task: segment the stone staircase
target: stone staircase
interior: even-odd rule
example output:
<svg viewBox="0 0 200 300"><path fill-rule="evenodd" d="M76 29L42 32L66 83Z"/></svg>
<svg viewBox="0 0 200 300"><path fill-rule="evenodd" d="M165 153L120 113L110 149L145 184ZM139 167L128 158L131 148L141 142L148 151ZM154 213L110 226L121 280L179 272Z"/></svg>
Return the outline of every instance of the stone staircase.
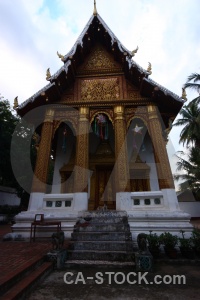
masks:
<svg viewBox="0 0 200 300"><path fill-rule="evenodd" d="M120 212L109 210L99 210L101 211L84 212L75 224L73 232L71 236L71 242L68 251L68 258L67 263L77 261L77 263L82 262L82 263L87 261L91 264L93 262L104 262L127 263L134 264L134 256L132 240L126 212Z"/></svg>

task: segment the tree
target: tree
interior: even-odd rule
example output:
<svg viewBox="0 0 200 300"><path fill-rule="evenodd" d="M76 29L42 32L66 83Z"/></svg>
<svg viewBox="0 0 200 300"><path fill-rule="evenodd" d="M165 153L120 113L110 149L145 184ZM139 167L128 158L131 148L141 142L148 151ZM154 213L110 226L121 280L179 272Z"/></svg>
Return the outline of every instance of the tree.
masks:
<svg viewBox="0 0 200 300"><path fill-rule="evenodd" d="M199 93L200 93L200 74L196 73L191 73L193 74L189 75L187 80L185 84L184 83L184 88L188 88L193 89ZM194 82L191 82L192 81Z"/></svg>
<svg viewBox="0 0 200 300"><path fill-rule="evenodd" d="M21 198L21 206L28 206L29 192L31 188L32 181L32 177L27 175L27 164L29 163L27 157L29 157L31 161L32 166L33 170L34 168L36 157L36 150L34 146L34 142L32 139L32 132L30 129L30 127L25 124L24 119L23 121L17 116L11 108L8 100L2 100L0 103L0 185L15 188L18 196ZM11 162L11 155L14 155L18 164L18 174L17 179L13 171L13 166ZM11 154L11 142L15 151ZM30 148L27 148L27 141L30 142ZM13 140L13 135L15 132L15 137ZM24 182L20 186L19 182Z"/></svg>
<svg viewBox="0 0 200 300"><path fill-rule="evenodd" d="M200 107L199 107L197 102L194 101L185 106L181 109L180 114L182 117L177 120L173 125L174 126L184 126L180 134L180 138L179 142L185 144L185 142L187 147L191 142L196 148L197 146L200 150Z"/></svg>
<svg viewBox="0 0 200 300"><path fill-rule="evenodd" d="M184 88L186 89L188 88L196 91L199 95L199 96L192 100L191 103L194 102L196 102L198 105L200 102L200 74L196 73L192 73L188 78L185 84L184 83Z"/></svg>
<svg viewBox="0 0 200 300"><path fill-rule="evenodd" d="M12 171L12 168L10 160L10 151L11 141L12 135L16 126L18 122L19 121L17 117L12 113L9 101L7 100L3 100L1 101L0 102L0 185L12 187L16 187L16 181Z"/></svg>
<svg viewBox="0 0 200 300"><path fill-rule="evenodd" d="M186 106L184 106L180 112L181 118L179 118L173 126L184 126L180 134L180 138L179 142L185 144L189 148L189 152L187 154L187 159L186 159L178 155L177 171L183 171L183 173L174 175L174 179L177 180L181 179L183 181L180 185L183 191L189 188L194 192L197 199L200 200L200 109L199 105L200 101L200 95L194 99ZM186 83L184 84L184 88L194 89L199 95L200 91L200 74L196 73L192 73L188 78ZM184 152L181 153L184 154Z"/></svg>
<svg viewBox="0 0 200 300"><path fill-rule="evenodd" d="M188 156L187 160L180 156L177 156L178 160L177 165L177 171L183 171L184 169L184 173L174 175L174 179L177 180L183 180L183 183L181 184L182 190L187 190L188 188L192 190L196 196L197 199L200 200L200 152L198 148L192 147L189 150ZM181 152L180 152L181 155L185 153Z"/></svg>

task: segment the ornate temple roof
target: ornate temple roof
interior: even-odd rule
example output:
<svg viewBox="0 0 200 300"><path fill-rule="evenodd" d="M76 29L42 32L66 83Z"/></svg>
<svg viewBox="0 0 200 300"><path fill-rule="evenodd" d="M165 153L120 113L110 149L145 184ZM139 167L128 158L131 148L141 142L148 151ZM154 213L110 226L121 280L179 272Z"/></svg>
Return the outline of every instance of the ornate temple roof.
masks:
<svg viewBox="0 0 200 300"><path fill-rule="evenodd" d="M57 53L63 62L64 64L55 74L51 75L50 72L47 79L50 83L36 93L17 107L18 115L24 115L25 111L29 110L33 104L37 107L42 100L42 95L48 97L53 94L54 98L59 97L63 90L68 86L73 77L75 77L77 67L84 61L85 56L89 53L91 46L95 43L97 39L106 46L107 49L115 55L116 60L123 64L123 70L127 79L129 79L134 85L140 87L145 97L152 97L152 95L158 94L166 97L172 104L175 114L177 114L184 102L182 98L167 89L148 77L151 73L139 66L133 59L133 55L118 39L97 12L91 16L85 27L72 48L67 54L63 56ZM40 105L45 104L44 97L43 96L43 103Z"/></svg>

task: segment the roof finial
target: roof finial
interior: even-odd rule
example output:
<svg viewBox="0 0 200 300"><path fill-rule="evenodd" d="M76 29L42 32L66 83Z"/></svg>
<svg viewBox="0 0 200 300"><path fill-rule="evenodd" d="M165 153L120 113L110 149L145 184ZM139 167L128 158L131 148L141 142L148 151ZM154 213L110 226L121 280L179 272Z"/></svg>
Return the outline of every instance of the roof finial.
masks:
<svg viewBox="0 0 200 300"><path fill-rule="evenodd" d="M152 66L150 62L149 61L147 71L151 76L152 72Z"/></svg>
<svg viewBox="0 0 200 300"><path fill-rule="evenodd" d="M46 80L49 80L51 76L50 69L49 67L46 72Z"/></svg>
<svg viewBox="0 0 200 300"><path fill-rule="evenodd" d="M16 110L18 106L18 96L16 96L14 100L14 102L13 109Z"/></svg>
<svg viewBox="0 0 200 300"><path fill-rule="evenodd" d="M135 50L131 51L131 55L134 56L135 56L135 55L137 52L139 48L137 45L137 48Z"/></svg>
<svg viewBox="0 0 200 300"><path fill-rule="evenodd" d="M96 0L94 0L94 8L93 15L96 16L97 14L96 4Z"/></svg>
<svg viewBox="0 0 200 300"><path fill-rule="evenodd" d="M182 88L182 94L181 98L186 102L187 100L187 95L185 89L186 88Z"/></svg>

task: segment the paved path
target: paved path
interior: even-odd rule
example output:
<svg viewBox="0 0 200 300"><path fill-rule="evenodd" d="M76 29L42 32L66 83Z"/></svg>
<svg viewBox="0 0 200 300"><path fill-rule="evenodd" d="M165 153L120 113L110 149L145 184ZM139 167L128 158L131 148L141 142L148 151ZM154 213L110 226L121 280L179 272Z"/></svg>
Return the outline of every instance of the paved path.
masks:
<svg viewBox="0 0 200 300"><path fill-rule="evenodd" d="M13 275L22 270L29 264L34 261L38 258L38 259L44 256L51 247L51 241L40 241L32 243L28 241L3 241L2 238L5 234L11 232L11 227L8 225L0 225L0 271L1 269L0 276L0 284L10 279Z"/></svg>
<svg viewBox="0 0 200 300"><path fill-rule="evenodd" d="M154 271L148 274L143 278L141 277L144 273L140 275L129 273L136 271L130 268L92 267L83 268L85 267L74 268L72 267L61 271L56 271L50 274L27 299L28 300L84 300L123 300L185 300L200 299L200 286L199 282L200 274L200 265L190 264L185 265L167 264L160 263L155 265ZM163 283L155 284L155 275L159 275L158 281L166 281L166 284ZM185 279L185 283L181 278L179 285L177 275L183 275ZM64 278L69 282L73 281L70 285L64 282ZM69 274L65 275L67 271ZM135 279L137 282L133 283Z"/></svg>

